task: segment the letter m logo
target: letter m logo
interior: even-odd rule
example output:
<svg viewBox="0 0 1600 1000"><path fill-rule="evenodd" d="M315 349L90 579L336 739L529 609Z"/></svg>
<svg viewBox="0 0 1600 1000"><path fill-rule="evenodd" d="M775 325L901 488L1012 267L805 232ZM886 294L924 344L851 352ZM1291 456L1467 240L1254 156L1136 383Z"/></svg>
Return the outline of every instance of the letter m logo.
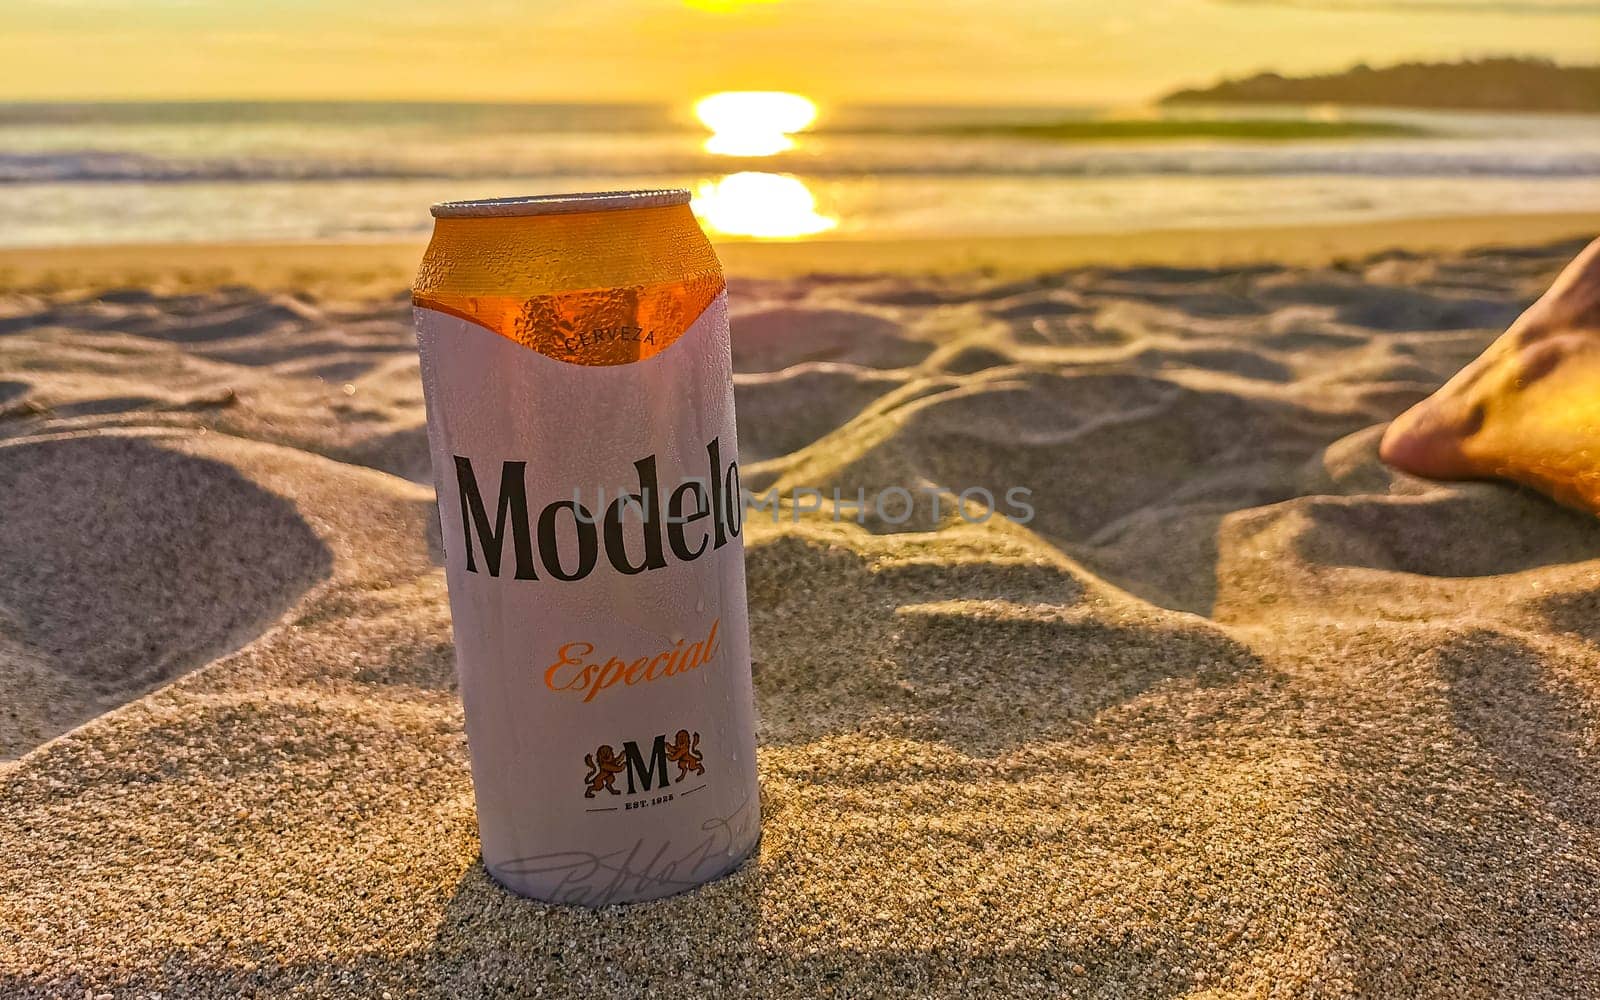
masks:
<svg viewBox="0 0 1600 1000"><path fill-rule="evenodd" d="M488 575L499 577L504 541L509 526L515 557L515 578L521 580L536 579L529 529L528 508L524 483L525 462L504 461L502 465L495 519L490 521L471 462L463 456L453 456L456 469L466 563L468 572L478 573L474 552L473 534L476 529Z"/></svg>
<svg viewBox="0 0 1600 1000"><path fill-rule="evenodd" d="M648 791L654 788L666 788L669 784L669 776L666 737L662 735L655 738L648 762L644 759L636 742L628 741L623 744L627 770L628 794L632 795L639 791Z"/></svg>

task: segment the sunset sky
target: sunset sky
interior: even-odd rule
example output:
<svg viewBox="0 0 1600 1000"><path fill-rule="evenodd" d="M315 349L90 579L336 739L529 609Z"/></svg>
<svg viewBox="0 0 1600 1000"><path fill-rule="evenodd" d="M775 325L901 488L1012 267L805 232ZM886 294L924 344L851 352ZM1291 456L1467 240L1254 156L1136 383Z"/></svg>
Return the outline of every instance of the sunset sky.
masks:
<svg viewBox="0 0 1600 1000"><path fill-rule="evenodd" d="M396 0L5 0L0 11L0 99L365 98L455 100L684 100L703 92L731 89L784 89L834 101L1068 104L1139 101L1174 87L1269 68L1293 72L1334 70L1361 59L1377 64L1415 58L1448 59L1487 54L1536 54L1567 62L1600 62L1600 3L1576 0L936 0L922 3L869 3L859 0Z"/></svg>

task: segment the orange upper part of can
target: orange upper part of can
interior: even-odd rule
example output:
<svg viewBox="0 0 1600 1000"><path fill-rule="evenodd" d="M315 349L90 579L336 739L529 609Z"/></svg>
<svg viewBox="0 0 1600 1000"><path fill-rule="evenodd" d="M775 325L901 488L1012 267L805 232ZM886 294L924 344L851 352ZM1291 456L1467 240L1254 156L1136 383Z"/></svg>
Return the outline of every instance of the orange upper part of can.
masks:
<svg viewBox="0 0 1600 1000"><path fill-rule="evenodd" d="M413 304L462 318L547 356L570 363L601 366L625 364L655 356L682 336L724 288L724 280L712 247L691 212L686 191L654 191L447 203L435 207L436 225L413 289Z"/></svg>

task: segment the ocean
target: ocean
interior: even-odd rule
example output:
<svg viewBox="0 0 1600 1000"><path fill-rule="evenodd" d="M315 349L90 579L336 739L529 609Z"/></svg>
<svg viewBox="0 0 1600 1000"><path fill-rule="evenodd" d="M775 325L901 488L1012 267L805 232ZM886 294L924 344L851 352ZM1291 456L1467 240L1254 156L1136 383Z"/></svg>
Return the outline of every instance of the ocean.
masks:
<svg viewBox="0 0 1600 1000"><path fill-rule="evenodd" d="M1315 108L1096 108L824 107L813 128L765 148L714 139L688 108L660 106L367 103L110 103L102 104L0 104L0 245L12 247L186 241L420 240L430 229L429 203L456 198L662 186L689 186L708 229L725 238L902 238L1115 232L1162 228L1236 227L1432 216L1600 210L1600 115L1488 115Z"/></svg>

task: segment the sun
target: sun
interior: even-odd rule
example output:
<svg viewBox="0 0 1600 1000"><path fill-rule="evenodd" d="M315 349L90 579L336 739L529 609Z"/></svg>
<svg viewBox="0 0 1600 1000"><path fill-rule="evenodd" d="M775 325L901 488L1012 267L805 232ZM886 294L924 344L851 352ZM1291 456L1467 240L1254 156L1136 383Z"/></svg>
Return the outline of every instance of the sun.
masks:
<svg viewBox="0 0 1600 1000"><path fill-rule="evenodd" d="M778 0L684 0L685 6L702 12L718 14L727 14L734 13L745 7L778 2Z"/></svg>
<svg viewBox="0 0 1600 1000"><path fill-rule="evenodd" d="M793 148L795 144L792 135L809 127L816 120L817 108L814 102L799 94L777 91L730 91L707 95L694 105L695 116L713 133L704 143L705 151L719 155L750 157L769 156Z"/></svg>

